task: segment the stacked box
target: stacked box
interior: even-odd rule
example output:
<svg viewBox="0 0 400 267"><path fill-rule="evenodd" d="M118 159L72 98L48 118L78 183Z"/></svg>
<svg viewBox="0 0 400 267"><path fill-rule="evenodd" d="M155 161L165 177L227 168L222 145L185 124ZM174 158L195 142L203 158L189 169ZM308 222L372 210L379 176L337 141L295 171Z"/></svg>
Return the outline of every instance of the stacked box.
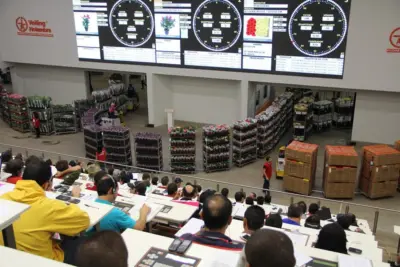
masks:
<svg viewBox="0 0 400 267"><path fill-rule="evenodd" d="M129 128L124 127L120 126L113 126L111 127L103 128L103 145L106 151L106 158L108 162L110 162L125 165L132 165L132 158L130 136L130 132Z"/></svg>
<svg viewBox="0 0 400 267"><path fill-rule="evenodd" d="M400 140L398 140L396 141L394 146L396 147L394 148L400 151Z"/></svg>
<svg viewBox="0 0 400 267"><path fill-rule="evenodd" d="M299 142L294 140L285 150L285 159L284 182L284 189L288 191L306 195L311 195L313 185L315 180L315 176L317 160L318 145Z"/></svg>
<svg viewBox="0 0 400 267"><path fill-rule="evenodd" d="M353 198L354 196L355 186L357 175L358 155L354 148L349 146L326 146L325 157L324 171L323 182L324 194L326 198Z"/></svg>
<svg viewBox="0 0 400 267"><path fill-rule="evenodd" d="M387 145L372 145L363 147L363 159L362 168L360 175L359 188L366 196L372 199L386 197L394 196L398 185L400 166L400 151L397 150Z"/></svg>

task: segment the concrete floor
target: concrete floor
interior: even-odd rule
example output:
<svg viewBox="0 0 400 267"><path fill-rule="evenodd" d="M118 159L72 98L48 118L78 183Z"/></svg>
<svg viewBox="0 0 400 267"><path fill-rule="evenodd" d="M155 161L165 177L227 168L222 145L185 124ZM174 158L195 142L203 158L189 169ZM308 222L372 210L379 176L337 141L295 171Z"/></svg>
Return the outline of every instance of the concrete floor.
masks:
<svg viewBox="0 0 400 267"><path fill-rule="evenodd" d="M59 157L56 152L73 156L60 156L64 159L72 160L76 157L84 157L85 151L82 133L68 135L43 137L38 140L10 129L4 122L0 120L0 151L4 151L9 145L21 147L12 149L16 152L32 154L42 155L46 158L50 158L56 161ZM195 125L199 127L197 137L197 158L196 162L199 172L191 176L179 175L186 181L195 181L202 185L203 189L208 188L228 188L232 197L235 192L243 188L247 193L254 192L261 195L262 178L261 178L263 159L241 168L234 167L229 171L206 174L202 171L202 148L201 125ZM145 90L141 90L139 84L135 80L135 87L139 93L141 106L139 110L126 116L125 120L133 135L138 132L144 131L160 133L163 137L164 170L169 171L169 153L168 149L169 139L166 125L154 128L146 128L147 118L147 98ZM396 252L398 237L393 231L393 225L400 224L400 209L399 213L380 210L376 237L379 242L379 246L385 248L384 253L385 261L392 254ZM324 145L343 145L350 136L350 131L331 130L331 131L311 136L307 142L320 145L318 156L318 165L316 178L315 191L311 196L323 198L321 190L322 180L322 170L324 158ZM353 200L346 200L349 204L351 212L360 218L367 219L372 230L376 209L357 205L364 205L397 210L400 202L400 193L392 198L377 200L370 200L361 195L357 194ZM346 204L341 201L333 201L322 199L320 204L331 208L332 213L344 212ZM282 192L271 192L273 203L290 205L290 196ZM274 163L276 162L277 150L281 145L285 145L291 137L291 133L287 133L271 155ZM277 180L274 176L270 185L273 190L282 191L282 180ZM318 200L308 199L303 196L297 195L293 197L295 202L302 200L309 204ZM48 145L41 143L45 141L61 141L55 145ZM176 121L176 125L185 125L189 123ZM362 144L357 144L356 148L360 153ZM44 150L49 152L38 152L30 149ZM159 177L165 176L159 173Z"/></svg>

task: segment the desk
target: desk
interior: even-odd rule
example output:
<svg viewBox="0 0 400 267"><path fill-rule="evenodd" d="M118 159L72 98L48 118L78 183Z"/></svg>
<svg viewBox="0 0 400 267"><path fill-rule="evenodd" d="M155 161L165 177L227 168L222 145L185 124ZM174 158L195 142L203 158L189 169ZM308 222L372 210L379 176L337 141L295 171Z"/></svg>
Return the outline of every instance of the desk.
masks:
<svg viewBox="0 0 400 267"><path fill-rule="evenodd" d="M129 211L130 215L134 220L138 220L140 216L140 210L143 205L146 201L147 198L143 196L138 196L134 198L131 198L117 197L115 201L131 204L135 206ZM147 203L151 209L151 212L147 215L146 222L148 223L152 221L163 207L163 205L161 205L153 203Z"/></svg>
<svg viewBox="0 0 400 267"><path fill-rule="evenodd" d="M10 177L12 176L12 174L4 172L5 171L2 171L0 177L0 181L4 181Z"/></svg>
<svg viewBox="0 0 400 267"><path fill-rule="evenodd" d="M71 265L66 264L52 260L39 256L24 252L15 249L11 249L6 247L0 246L0 255L4 255L0 259L0 266L24 267L29 266L52 267L71 267Z"/></svg>
<svg viewBox="0 0 400 267"><path fill-rule="evenodd" d="M147 197L146 203L153 204L151 203L158 204L164 206L172 206L168 213L159 212L156 216L155 221L161 223L170 225L176 227L178 227L185 222L190 219L190 218L195 212L198 208L196 207L167 200L162 200L157 198ZM136 194L133 198L138 197Z"/></svg>
<svg viewBox="0 0 400 267"><path fill-rule="evenodd" d="M287 212L288 207L281 205L272 204L270 205L257 205L264 209L266 215L271 214L269 213L275 214L273 213L278 213L279 209L282 209L282 214L286 214ZM239 205L239 207L238 209L233 216L237 219L241 220L244 218L244 214L248 207L252 206L250 205L242 204L244 205ZM238 204L235 205L235 206L236 207Z"/></svg>
<svg viewBox="0 0 400 267"><path fill-rule="evenodd" d="M339 253L332 252L324 250L322 250L310 247L301 246L297 246L295 247L296 251L297 251L301 252L311 257L336 262L338 262L338 257ZM373 267L389 267L390 265L381 261L372 260L372 263Z"/></svg>
<svg viewBox="0 0 400 267"><path fill-rule="evenodd" d="M136 264L149 249L151 247L156 247L160 249L167 250L173 240L172 238L165 237L131 229L126 229L122 235L123 238L127 246L129 255L128 264L130 267L134 267ZM200 258L201 260L198 267L223 266L231 266L235 267L239 259L240 251L236 252L217 249L192 243L192 244L185 254L185 255L193 257Z"/></svg>
<svg viewBox="0 0 400 267"><path fill-rule="evenodd" d="M82 200L79 202L81 203L77 204L83 211L87 212L90 219L90 224L89 229L94 226L98 228L98 224L102 218L103 218L112 210L113 206L99 203L93 201L80 199ZM56 199L56 197L61 194L57 192L46 192L46 196L51 199ZM73 205L75 204L70 204Z"/></svg>
<svg viewBox="0 0 400 267"><path fill-rule="evenodd" d="M13 190L14 190L15 186L15 184L11 184L6 182L0 182L0 196L4 194Z"/></svg>
<svg viewBox="0 0 400 267"><path fill-rule="evenodd" d="M399 235L398 245L397 249L397 253L399 254L400 248L400 226L394 225L394 234L395 232L398 236Z"/></svg>
<svg viewBox="0 0 400 267"><path fill-rule="evenodd" d="M12 223L18 219L23 212L24 212L31 207L28 205L16 202L5 200L0 199L0 229L2 230L4 245L12 248L16 248L16 245Z"/></svg>

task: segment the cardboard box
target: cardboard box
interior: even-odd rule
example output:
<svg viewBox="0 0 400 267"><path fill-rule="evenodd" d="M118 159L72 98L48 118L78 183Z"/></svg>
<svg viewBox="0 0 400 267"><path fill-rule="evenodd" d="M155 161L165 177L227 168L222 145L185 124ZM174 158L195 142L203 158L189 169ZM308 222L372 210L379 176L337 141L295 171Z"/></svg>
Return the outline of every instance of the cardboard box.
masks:
<svg viewBox="0 0 400 267"><path fill-rule="evenodd" d="M326 166L324 172L324 180L328 183L335 183L333 182L340 183L355 183L357 179L357 168L353 167L346 167L330 166Z"/></svg>
<svg viewBox="0 0 400 267"><path fill-rule="evenodd" d="M397 150L387 145L373 145L369 146L364 146L363 148L363 152L364 160L367 161L372 162L373 166L377 166L395 164L400 164L400 151Z"/></svg>
<svg viewBox="0 0 400 267"><path fill-rule="evenodd" d="M312 182L308 179L300 179L295 177L289 176L285 174L284 178L283 185L284 190L288 191L305 195L310 195L312 191Z"/></svg>
<svg viewBox="0 0 400 267"><path fill-rule="evenodd" d="M330 165L345 166L350 166L357 167L358 165L358 155L353 146L331 146L327 145L326 148L326 164Z"/></svg>
<svg viewBox="0 0 400 267"><path fill-rule="evenodd" d="M310 179L311 181L314 177L314 168L312 164L308 163L304 163L299 161L287 160L285 162L285 166L284 171L285 175L294 176L294 177Z"/></svg>
<svg viewBox="0 0 400 267"><path fill-rule="evenodd" d="M399 140L397 141L396 141L394 145L395 149L399 150L400 152L400 140Z"/></svg>
<svg viewBox="0 0 400 267"><path fill-rule="evenodd" d="M366 161L363 162L362 171L362 176L373 182L390 181L397 181L400 176L400 164L387 165L377 166L372 166L371 167L370 162Z"/></svg>
<svg viewBox="0 0 400 267"><path fill-rule="evenodd" d="M324 194L326 198L337 198L339 199L352 198L354 197L355 185L355 183L333 183L325 182L324 189Z"/></svg>
<svg viewBox="0 0 400 267"><path fill-rule="evenodd" d="M372 182L366 178L365 177L361 177L359 186L360 190L364 193L370 198L374 199L375 198L388 197L393 196L396 194L397 190L397 181L393 181L375 182L377 183Z"/></svg>
<svg viewBox="0 0 400 267"><path fill-rule="evenodd" d="M318 149L318 145L305 143L296 141L292 141L290 145L286 147L285 154L285 158L288 159L294 160L306 163L312 163L316 161L316 158Z"/></svg>

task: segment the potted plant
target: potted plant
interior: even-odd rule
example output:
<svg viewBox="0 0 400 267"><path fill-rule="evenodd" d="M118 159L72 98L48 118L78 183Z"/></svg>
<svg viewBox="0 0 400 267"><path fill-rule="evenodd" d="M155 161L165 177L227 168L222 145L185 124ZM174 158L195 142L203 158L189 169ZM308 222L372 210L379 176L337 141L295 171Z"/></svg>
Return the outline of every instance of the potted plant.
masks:
<svg viewBox="0 0 400 267"><path fill-rule="evenodd" d="M86 14L82 16L82 24L86 32L87 31L89 30L90 19L90 16L87 14Z"/></svg>
<svg viewBox="0 0 400 267"><path fill-rule="evenodd" d="M165 34L168 35L171 28L175 27L175 19L171 16L163 16L161 20L161 26L164 30Z"/></svg>

